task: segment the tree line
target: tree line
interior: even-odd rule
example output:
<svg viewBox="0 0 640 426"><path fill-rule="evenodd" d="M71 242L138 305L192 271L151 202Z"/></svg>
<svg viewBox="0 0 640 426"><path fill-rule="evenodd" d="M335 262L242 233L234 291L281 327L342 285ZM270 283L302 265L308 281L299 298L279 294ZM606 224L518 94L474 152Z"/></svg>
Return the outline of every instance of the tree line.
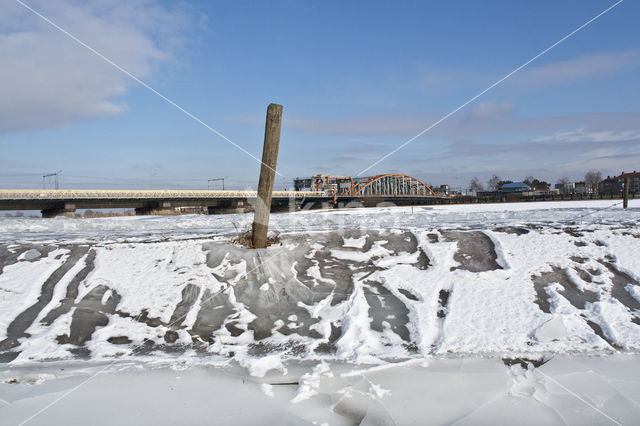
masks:
<svg viewBox="0 0 640 426"><path fill-rule="evenodd" d="M504 180L494 174L487 180L486 187L475 175L471 180L469 184L470 189L476 192L489 191L497 191L505 184L514 183L510 180ZM592 170L586 173L584 179L585 185L593 190L593 192L597 192L598 188L598 184L602 179L602 175L600 171ZM548 182L535 178L532 176L527 176L522 181L534 190L541 191L549 190L552 185ZM566 184L572 182L567 176L563 176L555 183L560 184Z"/></svg>

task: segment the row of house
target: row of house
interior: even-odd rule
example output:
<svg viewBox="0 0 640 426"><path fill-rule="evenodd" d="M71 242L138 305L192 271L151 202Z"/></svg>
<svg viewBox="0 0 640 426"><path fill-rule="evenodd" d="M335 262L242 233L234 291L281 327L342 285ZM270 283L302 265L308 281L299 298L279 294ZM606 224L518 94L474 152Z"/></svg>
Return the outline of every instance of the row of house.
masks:
<svg viewBox="0 0 640 426"><path fill-rule="evenodd" d="M598 186L599 193L607 195L623 193L624 187L624 182L626 178L629 178L629 193L633 194L640 193L640 172L632 171L634 172L626 173L623 171L621 175L613 177L609 176L600 182Z"/></svg>

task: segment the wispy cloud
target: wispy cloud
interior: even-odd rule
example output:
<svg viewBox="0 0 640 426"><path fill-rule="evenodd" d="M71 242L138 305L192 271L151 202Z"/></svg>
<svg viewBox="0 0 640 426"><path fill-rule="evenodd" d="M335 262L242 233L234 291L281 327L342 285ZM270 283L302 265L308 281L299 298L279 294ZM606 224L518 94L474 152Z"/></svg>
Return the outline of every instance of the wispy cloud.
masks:
<svg viewBox="0 0 640 426"><path fill-rule="evenodd" d="M580 128L576 130L558 132L552 135L543 136L532 139L533 142L545 142L549 141L568 142L608 142L621 141L640 138L640 130L612 130L590 131L584 128Z"/></svg>
<svg viewBox="0 0 640 426"><path fill-rule="evenodd" d="M378 135L405 136L428 124L428 119L415 117L399 116L366 116L347 119L327 120L301 119L293 118L285 121L285 126L295 130L312 133L323 134L346 135Z"/></svg>
<svg viewBox="0 0 640 426"><path fill-rule="evenodd" d="M20 131L55 126L83 119L120 114L129 108L122 99L132 84L127 77L16 3L9 2L4 5L0 21L0 57L4 58L0 71L0 132ZM186 27L187 16L179 11L169 10L158 2L151 0L123 3L113 0L88 3L63 0L52 3L41 0L33 0L28 4L140 78L148 78L157 70L159 65L167 62L180 39L180 31Z"/></svg>
<svg viewBox="0 0 640 426"><path fill-rule="evenodd" d="M498 104L490 102L480 102L472 107L467 114L463 122L486 120L492 121L510 116L515 110L515 105L510 103L502 103Z"/></svg>
<svg viewBox="0 0 640 426"><path fill-rule="evenodd" d="M623 52L613 53L599 53L586 55L566 60L554 62L524 70L515 76L508 84L512 87L516 86L520 90L535 90L551 86L573 84L610 76L618 73L636 68L640 65L640 50L628 50Z"/></svg>

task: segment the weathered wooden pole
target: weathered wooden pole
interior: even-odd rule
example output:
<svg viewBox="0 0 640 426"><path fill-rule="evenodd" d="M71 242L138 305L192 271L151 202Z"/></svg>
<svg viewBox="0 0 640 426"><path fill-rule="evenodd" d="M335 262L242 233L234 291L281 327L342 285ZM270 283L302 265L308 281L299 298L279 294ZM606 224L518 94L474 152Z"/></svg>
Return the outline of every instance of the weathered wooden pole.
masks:
<svg viewBox="0 0 640 426"><path fill-rule="evenodd" d="M623 202L623 208L626 209L628 208L629 188L630 184L630 179L631 178L627 177L624 179L624 183Z"/></svg>
<svg viewBox="0 0 640 426"><path fill-rule="evenodd" d="M258 197L254 215L254 220L252 228L252 243L254 248L265 248L267 244L267 235L272 197L280 138L283 107L277 104L270 104L267 110L263 151L261 168L258 187Z"/></svg>

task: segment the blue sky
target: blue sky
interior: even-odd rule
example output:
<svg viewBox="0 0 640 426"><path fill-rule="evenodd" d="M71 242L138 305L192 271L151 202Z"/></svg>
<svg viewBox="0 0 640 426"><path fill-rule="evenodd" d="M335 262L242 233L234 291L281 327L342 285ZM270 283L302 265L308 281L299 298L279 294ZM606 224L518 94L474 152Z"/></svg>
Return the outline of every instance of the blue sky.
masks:
<svg viewBox="0 0 640 426"><path fill-rule="evenodd" d="M574 1L312 2L289 0L262 2L180 2L103 0L95 2L29 0L25 2L260 158L266 108L271 101L285 106L276 188L290 187L293 177L321 173L353 176L435 121L614 3L609 0ZM64 188L206 188L206 178L225 177L228 188L256 187L259 164L40 19L13 0L1 0L4 14L0 18L0 148L0 187L39 187L44 173L62 169L61 182ZM638 1L626 1L446 121L365 173L370 174L400 171L432 183L466 187L473 175L485 181L492 173L515 181L531 175L553 182L564 175L578 180L593 168L607 175L640 168L640 33L637 29L640 7Z"/></svg>

